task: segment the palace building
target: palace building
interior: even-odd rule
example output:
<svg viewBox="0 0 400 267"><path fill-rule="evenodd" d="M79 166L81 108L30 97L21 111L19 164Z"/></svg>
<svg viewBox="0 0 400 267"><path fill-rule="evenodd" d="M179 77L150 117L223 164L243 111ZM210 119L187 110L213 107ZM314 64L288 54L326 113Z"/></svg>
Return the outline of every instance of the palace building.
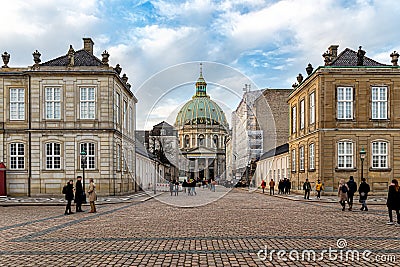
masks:
<svg viewBox="0 0 400 267"><path fill-rule="evenodd" d="M398 65L399 54L395 52L390 54L392 65L383 64L365 56L366 52L360 47L358 51L347 48L338 55L338 45L331 45L327 52L323 54L325 65L313 70L310 63L306 70L308 75L304 80L300 73L297 79L299 84L293 84L294 88L288 99L290 111L290 125L289 146L291 179L294 189L302 185L306 178L313 182L320 178L325 185L325 190L336 191L340 179L348 180L351 175L358 184L364 176L374 192L385 191L393 178L398 178L400 174L400 109L395 107L400 106L400 69Z"/></svg>
<svg viewBox="0 0 400 267"><path fill-rule="evenodd" d="M131 91L126 74L120 76L122 70L118 63L115 68L109 66L109 54L104 50L101 60L93 54L93 41L89 38L83 38L84 48L76 51L71 45L65 55L41 63L41 53L36 50L33 54L34 65L20 68L9 67L10 53L1 54L4 64L0 69L0 162L4 162L7 169L6 185L7 195L18 195L31 196L61 194L62 187L70 179L75 180L77 176L85 174L84 184L89 185L89 177L95 180L97 193L101 195L113 195L133 192L138 189L135 179L135 111L137 100Z"/></svg>
<svg viewBox="0 0 400 267"><path fill-rule="evenodd" d="M179 147L182 155L188 160L183 163L187 166L180 166L180 170L185 170L185 176L192 179L200 179L200 180L212 178L216 179L225 178L225 144L228 133L228 124L224 113L217 103L214 102L206 92L207 84L203 78L202 67L200 63L200 75L195 85L196 89L195 95L181 109L176 116L175 127L178 131Z"/></svg>

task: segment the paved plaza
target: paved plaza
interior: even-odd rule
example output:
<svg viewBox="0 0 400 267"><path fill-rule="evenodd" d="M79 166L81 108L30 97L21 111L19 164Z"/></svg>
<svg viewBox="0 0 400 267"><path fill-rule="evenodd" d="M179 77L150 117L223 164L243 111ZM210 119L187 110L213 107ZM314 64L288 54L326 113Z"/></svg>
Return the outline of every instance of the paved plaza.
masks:
<svg viewBox="0 0 400 267"><path fill-rule="evenodd" d="M386 225L387 219L386 207L380 204L370 205L368 212L362 212L357 208L353 211L342 212L338 203L331 202L303 201L271 196L239 189L228 190L217 186L217 192L212 192L207 189L197 188L197 196L188 196L182 192L177 196L170 196L169 192L154 197L143 194L132 196L123 201L100 205L96 214L86 212L64 216L64 207L56 205L0 206L0 266L265 266L398 266L400 261L400 227Z"/></svg>

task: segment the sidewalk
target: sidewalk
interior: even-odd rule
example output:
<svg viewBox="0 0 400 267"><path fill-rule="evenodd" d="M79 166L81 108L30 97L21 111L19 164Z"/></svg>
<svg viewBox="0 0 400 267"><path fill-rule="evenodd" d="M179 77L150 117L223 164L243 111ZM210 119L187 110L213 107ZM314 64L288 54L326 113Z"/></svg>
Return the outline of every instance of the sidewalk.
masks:
<svg viewBox="0 0 400 267"><path fill-rule="evenodd" d="M47 197L0 197L0 206L65 206L67 202L64 198L60 197L59 198ZM112 204L125 203L129 203L133 201L144 201L155 197L163 193L158 191L156 195L152 194L148 194L142 191L130 195L116 196L98 197L96 201L96 205ZM89 203L85 204L82 206L89 206Z"/></svg>
<svg viewBox="0 0 400 267"><path fill-rule="evenodd" d="M294 201L305 201L309 202L330 203L336 203L338 202L338 198L337 196L329 195L325 195L321 194L321 199L317 199L315 191L311 191L310 197L309 201L304 199L304 195L303 193L295 192L291 192L291 194L290 195L286 194L279 194L275 193L274 197L282 198ZM386 196L369 196L367 200L367 204L370 205L386 205L386 200L387 200ZM359 198L359 194L355 194L354 197L354 203L358 203ZM255 192L262 194L262 189L255 189ZM269 196L269 188L267 191L266 189L264 194Z"/></svg>

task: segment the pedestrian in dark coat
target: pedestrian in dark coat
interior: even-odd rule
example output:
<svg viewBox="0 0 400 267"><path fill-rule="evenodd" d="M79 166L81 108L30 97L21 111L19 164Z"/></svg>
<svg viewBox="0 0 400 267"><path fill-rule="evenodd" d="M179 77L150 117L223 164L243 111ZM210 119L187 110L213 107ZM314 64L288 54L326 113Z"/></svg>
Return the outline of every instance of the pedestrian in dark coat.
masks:
<svg viewBox="0 0 400 267"><path fill-rule="evenodd" d="M305 199L309 199L311 189L311 185L308 179L308 177L303 185L303 190L305 191L304 198Z"/></svg>
<svg viewBox="0 0 400 267"><path fill-rule="evenodd" d="M352 175L351 177L350 175L349 180L347 183L349 189L347 193L348 199L347 201L349 205L349 211L353 210L352 209L353 203L353 198L356 191L357 193L357 185L354 181L354 179Z"/></svg>
<svg viewBox="0 0 400 267"><path fill-rule="evenodd" d="M67 201L66 209L64 215L74 214L73 213L71 210L71 205L73 198L74 200L73 184L73 180L71 180L66 184L65 198Z"/></svg>
<svg viewBox="0 0 400 267"><path fill-rule="evenodd" d="M389 215L389 221L387 224L391 225L395 224L393 223L392 210L396 211L397 219L397 225L400 225L400 211L399 213L400 207L400 188L397 180L393 179L391 184L389 187L388 191L387 204Z"/></svg>
<svg viewBox="0 0 400 267"><path fill-rule="evenodd" d="M82 204L84 199L84 193L82 183L82 178L81 176L77 176L77 181L75 187L75 201L74 201L76 204L76 212L83 212L82 208L81 207Z"/></svg>
<svg viewBox="0 0 400 267"><path fill-rule="evenodd" d="M367 205L366 202L368 195L368 194L370 191L370 187L368 183L366 183L366 179L364 178L362 178L361 181L358 192L359 192L360 196L359 200L362 205L361 209L359 210L364 211L368 211Z"/></svg>

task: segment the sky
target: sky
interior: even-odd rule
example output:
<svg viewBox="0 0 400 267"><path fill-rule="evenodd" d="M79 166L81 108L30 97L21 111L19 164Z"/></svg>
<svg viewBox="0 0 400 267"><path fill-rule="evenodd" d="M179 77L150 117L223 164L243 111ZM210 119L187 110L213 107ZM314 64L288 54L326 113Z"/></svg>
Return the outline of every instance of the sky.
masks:
<svg viewBox="0 0 400 267"><path fill-rule="evenodd" d="M107 0L1 0L2 18L0 29L0 51L11 53L9 67L25 67L33 64L32 51L40 50L42 62L67 54L70 43L77 50L83 48L82 37L90 37L94 42L94 54L100 58L103 51L107 50L110 55L110 65L120 64L132 85L132 90L139 101L137 105L137 129L144 129L164 120L173 123L177 111L194 93L194 84L199 75L199 63L203 62L203 73L208 86L208 93L225 111L229 121L231 111L235 110L241 98L245 84L251 84L251 90L270 88L290 88L299 73L305 74L306 64L311 63L315 68L323 64L322 55L332 43L339 45L339 52L347 47L356 51L361 44L367 56L385 64L390 64L390 53L400 49L400 40L398 32L398 16L400 12L400 6L395 0L317 0L195 0L191 1L161 0L147 1Z"/></svg>

